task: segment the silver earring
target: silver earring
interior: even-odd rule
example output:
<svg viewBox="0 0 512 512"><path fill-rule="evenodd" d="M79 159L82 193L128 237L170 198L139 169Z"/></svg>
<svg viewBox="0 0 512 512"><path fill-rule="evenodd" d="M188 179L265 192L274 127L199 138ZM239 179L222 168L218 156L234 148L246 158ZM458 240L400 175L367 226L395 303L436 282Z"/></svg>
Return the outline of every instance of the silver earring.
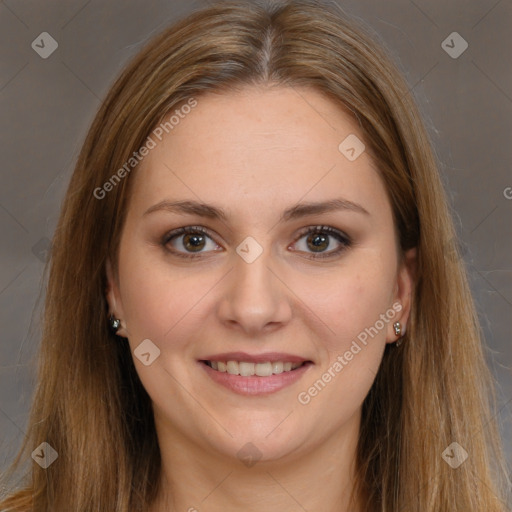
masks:
<svg viewBox="0 0 512 512"><path fill-rule="evenodd" d="M395 333L395 335L399 337L395 344L397 347L401 345L403 341L403 339L401 336L402 330L400 322L395 322L393 325Z"/></svg>
<svg viewBox="0 0 512 512"><path fill-rule="evenodd" d="M114 333L119 329L121 322L121 321L113 316L110 316L109 319L109 324L111 329Z"/></svg>

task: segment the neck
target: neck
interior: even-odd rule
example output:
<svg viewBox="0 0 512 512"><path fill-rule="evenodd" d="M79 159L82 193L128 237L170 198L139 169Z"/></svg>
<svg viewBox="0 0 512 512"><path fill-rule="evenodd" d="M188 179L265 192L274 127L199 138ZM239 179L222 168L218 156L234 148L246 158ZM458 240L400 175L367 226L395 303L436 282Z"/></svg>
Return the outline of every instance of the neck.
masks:
<svg viewBox="0 0 512 512"><path fill-rule="evenodd" d="M162 459L162 468L160 492L156 501L149 512L227 512L243 510L247 512L265 511L276 512L303 510L310 512L362 512L360 497L355 495L351 501L355 480L355 465L360 416L357 415L321 444L299 454L290 454L277 460L265 460L264 457L252 466L232 457L202 449L168 425L157 428Z"/></svg>

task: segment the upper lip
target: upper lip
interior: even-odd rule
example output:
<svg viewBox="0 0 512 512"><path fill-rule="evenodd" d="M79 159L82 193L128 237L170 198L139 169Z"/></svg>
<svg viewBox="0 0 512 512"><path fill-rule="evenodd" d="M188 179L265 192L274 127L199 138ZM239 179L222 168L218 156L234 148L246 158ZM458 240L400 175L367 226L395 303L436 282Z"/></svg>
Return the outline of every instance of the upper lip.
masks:
<svg viewBox="0 0 512 512"><path fill-rule="evenodd" d="M272 352L257 354L250 354L243 352L229 352L219 354L211 355L204 358L201 360L208 361L218 361L225 362L229 361L248 362L256 363L275 362L286 362L299 363L309 361L308 359L303 357L286 353Z"/></svg>

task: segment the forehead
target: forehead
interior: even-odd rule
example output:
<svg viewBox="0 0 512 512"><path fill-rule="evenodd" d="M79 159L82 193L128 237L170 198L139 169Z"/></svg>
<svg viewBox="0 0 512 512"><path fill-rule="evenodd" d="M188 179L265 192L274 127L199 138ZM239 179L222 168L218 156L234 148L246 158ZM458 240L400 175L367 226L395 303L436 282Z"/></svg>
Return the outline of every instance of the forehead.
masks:
<svg viewBox="0 0 512 512"><path fill-rule="evenodd" d="M334 198L341 195L355 202L372 201L376 208L385 206L385 190L374 164L365 151L352 162L339 147L347 139L353 143L363 139L356 122L343 108L313 89L289 87L269 88L249 87L239 92L201 95L196 99L197 105L186 114L174 118L173 127L159 139L152 135L156 145L143 160L134 176L132 207L140 212L163 200L188 199L220 204L238 216L247 210L264 212L303 200L314 201Z"/></svg>

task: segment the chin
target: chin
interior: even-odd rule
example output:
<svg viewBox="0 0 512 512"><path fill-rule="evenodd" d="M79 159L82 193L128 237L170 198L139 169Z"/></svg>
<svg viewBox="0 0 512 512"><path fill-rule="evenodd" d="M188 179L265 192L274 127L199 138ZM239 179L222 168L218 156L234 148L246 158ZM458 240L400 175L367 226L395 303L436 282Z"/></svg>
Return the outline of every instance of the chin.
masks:
<svg viewBox="0 0 512 512"><path fill-rule="evenodd" d="M261 463L293 460L305 448L307 440L312 437L291 428L276 428L279 422L260 423L260 428L249 430L242 427L239 433L235 430L225 426L234 437L229 437L223 433L217 444L211 445L215 441L210 437L208 441L213 449L225 456L238 459L249 467L256 462Z"/></svg>

